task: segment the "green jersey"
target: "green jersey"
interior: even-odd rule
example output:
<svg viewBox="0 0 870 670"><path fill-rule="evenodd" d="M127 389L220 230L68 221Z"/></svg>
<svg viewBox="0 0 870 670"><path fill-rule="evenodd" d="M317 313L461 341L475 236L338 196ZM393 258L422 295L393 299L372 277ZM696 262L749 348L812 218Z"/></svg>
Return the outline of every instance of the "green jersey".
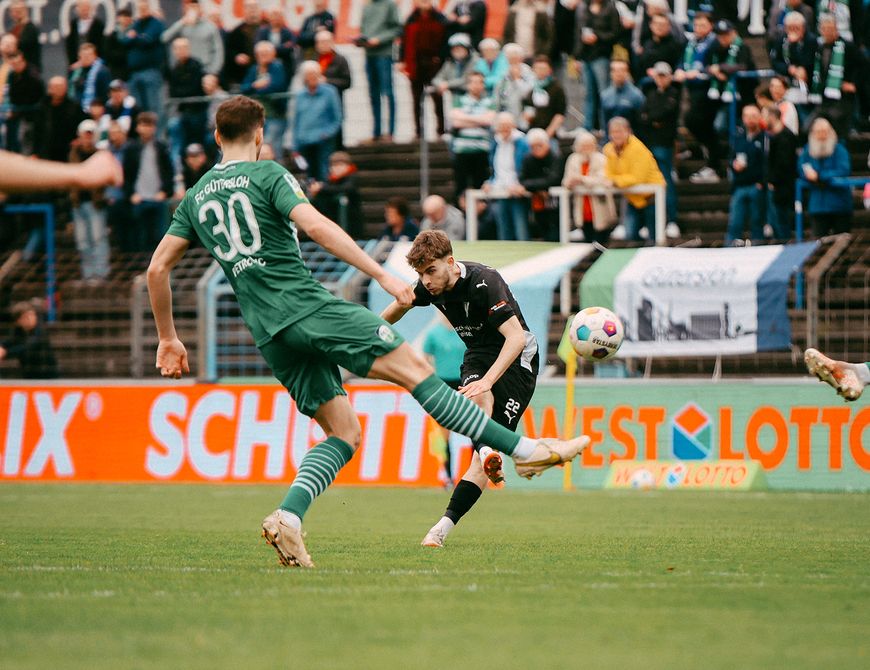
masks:
<svg viewBox="0 0 870 670"><path fill-rule="evenodd" d="M281 330L337 299L314 279L301 256L296 228L289 216L294 207L308 201L295 178L276 162L267 160L258 162L232 161L216 165L190 189L175 212L168 233L192 241L196 236L220 264L234 290L244 319L259 347Z"/></svg>

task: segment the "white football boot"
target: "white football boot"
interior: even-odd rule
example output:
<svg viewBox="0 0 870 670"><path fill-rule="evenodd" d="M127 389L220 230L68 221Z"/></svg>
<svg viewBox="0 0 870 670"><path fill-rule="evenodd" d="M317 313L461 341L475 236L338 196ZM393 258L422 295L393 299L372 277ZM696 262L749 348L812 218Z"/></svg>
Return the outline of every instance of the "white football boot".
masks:
<svg viewBox="0 0 870 670"><path fill-rule="evenodd" d="M286 523L280 514L280 510L277 510L264 519L262 526L262 534L266 541L276 550L281 564L290 567L300 567L313 568L314 564L304 545L302 532Z"/></svg>
<svg viewBox="0 0 870 670"><path fill-rule="evenodd" d="M827 383L835 389L839 395L848 401L854 401L861 396L864 386L852 368L848 364L829 358L814 348L810 348L805 351L804 358L809 372L814 375L821 381Z"/></svg>
<svg viewBox="0 0 870 670"><path fill-rule="evenodd" d="M567 441L550 438L539 439L534 451L528 459L523 461L515 460L515 468L518 475L529 479L556 465L560 465L569 462L581 454L591 444L591 439L587 436L581 436Z"/></svg>

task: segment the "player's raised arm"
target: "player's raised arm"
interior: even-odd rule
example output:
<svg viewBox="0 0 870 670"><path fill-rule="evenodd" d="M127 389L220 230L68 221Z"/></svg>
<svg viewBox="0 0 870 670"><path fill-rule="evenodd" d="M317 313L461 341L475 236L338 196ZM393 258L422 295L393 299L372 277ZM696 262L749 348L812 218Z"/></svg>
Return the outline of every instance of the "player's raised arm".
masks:
<svg viewBox="0 0 870 670"><path fill-rule="evenodd" d="M310 203L297 204L292 210L291 218L309 237L335 256L375 279L388 293L394 297L399 305L410 307L414 297L413 291L410 286L397 277L391 274L360 249L356 243L342 228L319 212Z"/></svg>
<svg viewBox="0 0 870 670"><path fill-rule="evenodd" d="M186 350L177 336L172 313L172 297L169 279L171 271L183 256L189 245L189 240L168 233L160 242L152 257L147 273L147 281L151 305L158 332L159 342L156 360L156 366L164 377L180 378L183 372L189 372L189 368Z"/></svg>
<svg viewBox="0 0 870 670"><path fill-rule="evenodd" d="M472 382L466 386L459 389L462 394L468 397L473 397L490 390L495 383L522 352L526 344L525 333L519 319L514 315L500 325L498 329L505 339L499 354L485 375L480 379Z"/></svg>
<svg viewBox="0 0 870 670"><path fill-rule="evenodd" d="M61 189L90 189L121 184L123 180L122 167L108 151L99 151L83 163L72 164L36 159L5 151L0 151L0 192L28 192Z"/></svg>

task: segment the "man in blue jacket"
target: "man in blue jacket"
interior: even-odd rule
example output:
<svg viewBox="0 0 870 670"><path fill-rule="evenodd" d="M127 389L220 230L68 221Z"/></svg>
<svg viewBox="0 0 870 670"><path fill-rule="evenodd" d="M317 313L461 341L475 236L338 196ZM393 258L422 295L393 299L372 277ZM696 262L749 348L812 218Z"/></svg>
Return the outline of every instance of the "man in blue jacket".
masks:
<svg viewBox="0 0 870 670"><path fill-rule="evenodd" d="M264 131L265 143L272 147L276 155L276 159L280 162L283 151L283 138L286 128L287 99L275 96L287 92L289 84L283 64L277 57L277 50L271 42L261 41L254 46L255 63L251 65L241 85L241 92L247 95L258 96L266 111L266 118Z"/></svg>
<svg viewBox="0 0 870 670"><path fill-rule="evenodd" d="M318 61L305 61L300 68L304 87L297 93L293 129L293 142L295 151L302 155L308 164L309 177L318 182L324 182L327 178L329 157L335 149L335 144L342 122L341 102L337 89L324 81Z"/></svg>
<svg viewBox="0 0 870 670"><path fill-rule="evenodd" d="M811 184L807 211L812 221L814 234L817 238L831 233L835 234L849 232L853 210L852 193L850 187L832 185L831 181L838 178L847 178L850 174L850 158L847 149L838 141L838 137L830 121L824 117L818 117L811 123L807 145L802 151L798 160L798 175Z"/></svg>
<svg viewBox="0 0 870 670"><path fill-rule="evenodd" d="M766 137L761 125L761 113L756 105L746 105L742 112L743 129L738 133L734 141L730 162L732 181L732 192L728 226L725 238L726 245L732 245L742 237L746 221L749 220L751 239L755 241L763 240L762 197L764 180L764 160Z"/></svg>
<svg viewBox="0 0 870 670"><path fill-rule="evenodd" d="M152 15L150 0L136 0L137 19L121 38L121 44L127 48L127 64L130 74L129 89L139 103L142 110L162 114L162 92L163 80L161 74L164 52L161 37L165 27L164 23Z"/></svg>
<svg viewBox="0 0 870 670"><path fill-rule="evenodd" d="M523 133L516 129L514 118L509 112L501 112L496 116L490 154L490 179L484 183L483 188L494 197L492 208L500 240L528 240L528 200L525 196L525 190L519 181L524 159L529 151L528 144Z"/></svg>

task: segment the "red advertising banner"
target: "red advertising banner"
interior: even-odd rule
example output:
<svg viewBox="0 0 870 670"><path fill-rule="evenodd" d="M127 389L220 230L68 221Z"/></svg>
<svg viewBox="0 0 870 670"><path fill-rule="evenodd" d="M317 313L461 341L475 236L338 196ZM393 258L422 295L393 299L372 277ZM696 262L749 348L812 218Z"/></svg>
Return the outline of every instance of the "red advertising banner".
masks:
<svg viewBox="0 0 870 670"><path fill-rule="evenodd" d="M279 386L160 386L72 387L13 387L0 389L0 480L39 481L142 482L154 481L248 483L290 481L307 450L325 436L315 422L298 412L291 398ZM429 420L415 400L400 388L381 386L355 386L348 391L362 424L362 446L353 459L340 473L336 483L355 485L440 486L438 459L428 451Z"/></svg>

